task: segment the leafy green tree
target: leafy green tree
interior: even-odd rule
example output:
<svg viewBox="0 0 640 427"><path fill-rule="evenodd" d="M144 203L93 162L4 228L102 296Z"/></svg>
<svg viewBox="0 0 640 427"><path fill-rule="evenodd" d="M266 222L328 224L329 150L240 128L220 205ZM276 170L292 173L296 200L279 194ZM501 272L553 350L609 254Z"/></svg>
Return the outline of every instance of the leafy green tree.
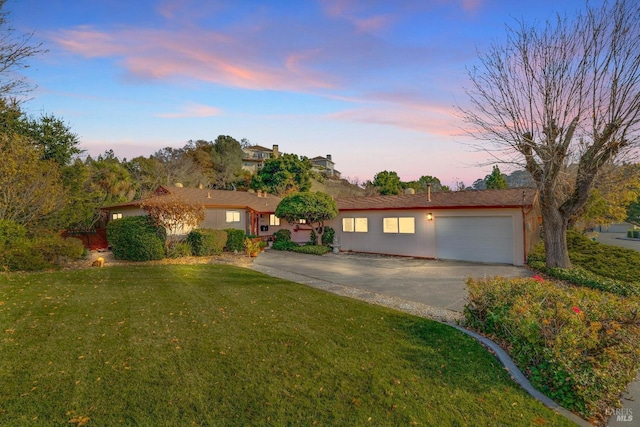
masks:
<svg viewBox="0 0 640 427"><path fill-rule="evenodd" d="M281 196L296 192L307 192L311 187L311 173L312 165L309 159L305 157L300 158L294 154L283 154L276 158L271 158L266 160L262 168L252 177L251 186L252 189L266 191L276 195Z"/></svg>
<svg viewBox="0 0 640 427"><path fill-rule="evenodd" d="M96 159L87 158L87 164L89 165L91 174L88 191L96 192L97 197L102 200L101 204L106 205L124 202L132 200L136 194L138 186L125 166L115 155L112 150L108 150Z"/></svg>
<svg viewBox="0 0 640 427"><path fill-rule="evenodd" d="M640 226L640 196L638 199L630 203L627 208L627 212L626 221L637 226Z"/></svg>
<svg viewBox="0 0 640 427"><path fill-rule="evenodd" d="M428 187L430 186L432 191L436 192L439 191L450 191L450 188L447 186L442 184L440 180L436 177L430 176L422 176L416 181L410 181L401 183L402 188L411 188L418 194L427 192Z"/></svg>
<svg viewBox="0 0 640 427"><path fill-rule="evenodd" d="M610 165L603 169L595 184L583 209L572 219L572 223L581 228L592 228L598 225L607 225L624 221L628 215L628 207L640 197L640 164L626 164L622 165Z"/></svg>
<svg viewBox="0 0 640 427"><path fill-rule="evenodd" d="M275 215L280 218L285 219L288 223L293 224L299 223L303 219L306 224L310 226L317 237L317 241L322 242L322 236L325 231L324 222L335 218L338 214L338 210L336 202L330 195L320 192L301 192L290 194L282 199L276 208Z"/></svg>
<svg viewBox="0 0 640 427"><path fill-rule="evenodd" d="M495 189L508 189L509 187L507 183L506 176L502 174L498 166L494 164L492 173L485 178L486 185L486 189L490 190Z"/></svg>
<svg viewBox="0 0 640 427"><path fill-rule="evenodd" d="M469 69L469 108L461 108L464 119L469 125L469 134L479 140L478 147L492 155L502 155L505 162L522 166L531 174L536 184L543 220L546 267L570 268L567 240L567 231L571 220L586 204L592 187L602 167L633 152L640 144L640 22L640 2L625 0L614 0L598 4L586 3L586 11L574 17L561 17L538 27L522 22L508 28L505 45L493 44L475 67ZM566 171L571 164L576 164L576 172L568 183Z"/></svg>
<svg viewBox="0 0 640 427"><path fill-rule="evenodd" d="M41 160L42 154L40 150L32 145L22 136L10 133L0 133L0 153L2 153L0 164L0 220L10 220L22 225L34 225L61 210L65 202L63 187L58 166L51 160Z"/></svg>
<svg viewBox="0 0 640 427"><path fill-rule="evenodd" d="M212 148L213 168L213 175L214 179L213 184L214 188L224 189L237 180L242 170L242 160L244 153L240 143L232 137L220 135L216 140Z"/></svg>
<svg viewBox="0 0 640 427"><path fill-rule="evenodd" d="M401 181L397 173L393 171L390 172L385 170L378 173L374 176L373 186L376 187L381 195L395 195L399 194L402 188Z"/></svg>
<svg viewBox="0 0 640 427"><path fill-rule="evenodd" d="M44 114L36 119L25 119L25 133L35 146L42 148L43 160L52 160L61 166L69 165L73 157L84 151L78 148L80 142L77 135L71 131L71 127L61 119L51 114Z"/></svg>

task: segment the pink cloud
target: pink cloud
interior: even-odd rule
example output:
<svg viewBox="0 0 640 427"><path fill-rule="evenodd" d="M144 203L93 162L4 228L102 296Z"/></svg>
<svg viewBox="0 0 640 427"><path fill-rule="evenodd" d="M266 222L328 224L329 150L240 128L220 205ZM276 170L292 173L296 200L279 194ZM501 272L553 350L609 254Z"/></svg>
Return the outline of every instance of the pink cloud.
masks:
<svg viewBox="0 0 640 427"><path fill-rule="evenodd" d="M445 137L450 137L458 135L461 133L457 125L458 120L455 116L455 110L434 106L415 106L408 108L398 105L388 106L353 109L331 114L328 117L332 119L343 120L384 125L389 125L420 132Z"/></svg>
<svg viewBox="0 0 640 427"><path fill-rule="evenodd" d="M302 66L302 59L308 57L308 52L279 54L275 52L270 56L263 52L256 51L256 47L239 39L216 32L203 30L197 31L123 30L107 33L85 27L61 31L53 39L67 51L90 58L103 57L123 57L122 64L129 74L137 77L156 79L167 79L175 77L185 77L218 84L257 90L280 90L309 91L319 88L329 88L334 86L333 78L326 74L311 70Z"/></svg>
<svg viewBox="0 0 640 427"><path fill-rule="evenodd" d="M216 116L221 114L222 110L218 108L204 105L200 104L191 103L182 107L179 112L167 113L162 113L157 115L158 117L167 118L180 118L207 117Z"/></svg>

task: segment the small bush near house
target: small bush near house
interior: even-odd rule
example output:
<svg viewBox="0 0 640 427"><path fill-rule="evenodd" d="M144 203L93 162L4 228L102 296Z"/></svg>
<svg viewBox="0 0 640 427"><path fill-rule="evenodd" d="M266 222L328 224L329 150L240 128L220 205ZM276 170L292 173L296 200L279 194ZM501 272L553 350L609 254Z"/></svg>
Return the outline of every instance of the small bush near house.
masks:
<svg viewBox="0 0 640 427"><path fill-rule="evenodd" d="M203 229L195 229L188 234L186 240L187 244L190 246L192 254L196 256L208 256L217 255L223 252L224 248L227 243L228 238L228 234L225 230Z"/></svg>
<svg viewBox="0 0 640 427"><path fill-rule="evenodd" d="M288 229L280 229L274 233L274 238L276 242L280 241L281 242L287 242L291 241L291 231Z"/></svg>
<svg viewBox="0 0 640 427"><path fill-rule="evenodd" d="M322 246L329 246L333 244L333 240L335 235L335 231L332 227L326 226L324 232L322 236ZM312 245L316 245L318 244L317 240L317 236L314 230L312 229L309 243Z"/></svg>
<svg viewBox="0 0 640 427"><path fill-rule="evenodd" d="M309 254L316 255L324 255L331 251L331 250L328 246L310 245L301 246L295 245L297 246L290 249L288 249L294 252Z"/></svg>
<svg viewBox="0 0 640 427"><path fill-rule="evenodd" d="M467 326L491 337L501 343L535 387L564 407L576 412L586 419L603 420L606 416L606 410L617 406L620 394L635 376L640 365L640 297L626 298L595 290L572 287L561 287L537 277L533 279L505 279L497 277L478 281L471 279L467 282L469 301L465 308Z"/></svg>
<svg viewBox="0 0 640 427"><path fill-rule="evenodd" d="M139 261L159 260L164 258L165 254L165 249L166 232L162 229L156 227L148 216L133 216L111 221L107 226L107 238L115 258L120 260Z"/></svg>
<svg viewBox="0 0 640 427"><path fill-rule="evenodd" d="M279 240L275 240L272 245L272 249L276 250L289 251L299 246L294 242L290 241Z"/></svg>
<svg viewBox="0 0 640 427"><path fill-rule="evenodd" d="M225 246L225 250L229 252L244 252L244 246L245 232L241 230L235 229L226 229L227 234L227 238Z"/></svg>

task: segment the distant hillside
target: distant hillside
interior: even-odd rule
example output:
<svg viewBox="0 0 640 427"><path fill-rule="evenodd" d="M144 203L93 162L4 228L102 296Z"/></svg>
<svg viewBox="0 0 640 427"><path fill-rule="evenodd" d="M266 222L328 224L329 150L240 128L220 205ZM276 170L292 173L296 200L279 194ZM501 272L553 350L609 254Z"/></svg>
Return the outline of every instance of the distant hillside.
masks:
<svg viewBox="0 0 640 427"><path fill-rule="evenodd" d="M365 196L365 190L358 186L350 183L344 179L326 179L322 182L312 179L311 191L313 192L320 191L329 194L335 198L344 197L350 197Z"/></svg>

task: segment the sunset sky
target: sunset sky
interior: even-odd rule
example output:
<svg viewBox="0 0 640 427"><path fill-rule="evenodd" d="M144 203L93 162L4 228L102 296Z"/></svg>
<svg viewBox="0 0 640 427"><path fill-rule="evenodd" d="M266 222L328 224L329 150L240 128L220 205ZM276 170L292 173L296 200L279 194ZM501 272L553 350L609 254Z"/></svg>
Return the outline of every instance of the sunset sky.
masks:
<svg viewBox="0 0 640 427"><path fill-rule="evenodd" d="M164 147L183 147L188 140L213 140L222 134L267 147L278 144L280 151L313 157L331 155L343 177L366 181L382 170L396 171L404 181L432 174L451 186L458 179L468 185L491 172L491 165L477 166L488 160L487 155L471 150L454 106L465 104L466 68L474 65L480 52L494 42L503 44L506 26L520 19L541 24L558 13L573 15L584 6L584 0L316 0L262 1L240 0L213 1L179 0L7 0L10 22L20 32L34 32L33 41L42 43L48 52L32 60L25 74L37 87L23 107L30 114L52 113L64 119L79 136L82 148L93 157L111 148L120 159L147 156Z"/></svg>

